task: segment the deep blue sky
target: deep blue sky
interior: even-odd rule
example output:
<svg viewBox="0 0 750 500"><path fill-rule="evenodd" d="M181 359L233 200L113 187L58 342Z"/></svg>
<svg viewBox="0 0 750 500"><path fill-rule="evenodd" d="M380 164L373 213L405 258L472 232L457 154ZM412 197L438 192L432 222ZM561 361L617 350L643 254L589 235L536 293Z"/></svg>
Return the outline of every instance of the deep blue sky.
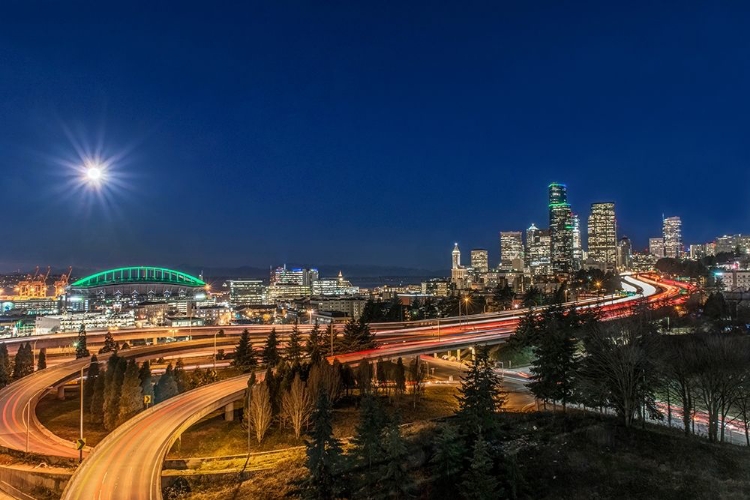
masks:
<svg viewBox="0 0 750 500"><path fill-rule="evenodd" d="M567 182L572 206L585 222L591 201L616 201L620 235L630 235L639 248L660 231L661 214L682 216L686 243L706 241L723 232L750 232L748 120L750 116L750 17L744 3L690 2L677 8L675 3L547 2L274 2L226 4L140 3L13 2L4 5L0 23L0 188L4 211L0 268L39 264L97 266L132 264L260 267L287 262L322 264L376 264L434 268L449 267L451 245L488 248L493 265L498 260L498 231L547 225L546 188L550 181ZM109 174L118 181L97 198L74 186L70 165L78 162L76 146L115 158Z"/></svg>

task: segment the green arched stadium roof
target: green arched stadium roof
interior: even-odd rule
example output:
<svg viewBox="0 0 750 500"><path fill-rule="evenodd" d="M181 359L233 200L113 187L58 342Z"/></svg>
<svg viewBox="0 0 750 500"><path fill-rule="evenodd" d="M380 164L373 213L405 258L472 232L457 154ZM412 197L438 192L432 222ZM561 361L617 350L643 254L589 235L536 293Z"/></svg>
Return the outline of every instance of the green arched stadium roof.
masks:
<svg viewBox="0 0 750 500"><path fill-rule="evenodd" d="M91 288L123 284L148 283L154 283L176 285L180 285L188 287L204 287L207 283L195 277L179 271L156 267L142 267L127 267L114 269L100 272L86 277L76 281L69 286L75 288Z"/></svg>

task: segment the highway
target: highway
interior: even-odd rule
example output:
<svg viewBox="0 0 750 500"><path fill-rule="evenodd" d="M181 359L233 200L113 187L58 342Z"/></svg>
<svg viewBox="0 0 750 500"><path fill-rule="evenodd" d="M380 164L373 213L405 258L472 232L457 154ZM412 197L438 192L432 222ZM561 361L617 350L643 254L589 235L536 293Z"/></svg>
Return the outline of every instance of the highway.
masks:
<svg viewBox="0 0 750 500"><path fill-rule="evenodd" d="M90 359L86 358L56 365L36 372L13 383L0 390L0 414L3 424L0 434L0 447L40 455L68 458L78 458L78 453L74 447L74 443L63 439L55 435L43 426L37 419L34 411L36 404L47 391L64 383L79 378L81 369L89 365ZM204 350L209 347L213 348L213 338L182 342L177 342L124 350L119 352L121 356L138 360L152 359L167 354L185 353L199 349ZM217 347L236 344L236 338L216 337ZM98 355L99 362L106 362L110 354ZM31 424L28 428L28 444L26 419L30 412Z"/></svg>
<svg viewBox="0 0 750 500"><path fill-rule="evenodd" d="M73 475L64 492L62 499L90 500L139 499L161 499L161 472L164 458L170 446L183 431L206 415L230 402L240 398L246 385L247 375L202 387L175 397L144 412L119 427L99 444ZM369 351L337 356L339 360L354 364L362 359L434 352L457 346L471 345L509 336L524 311L520 311L513 317L475 325L471 323L452 327L439 340L433 328L423 330L411 340L390 343ZM677 298L680 286L669 284L661 286L662 292L656 290L657 284L651 280L630 278L631 283L636 283L643 288L643 296L652 301ZM631 303L641 297L627 297L619 299L613 299L602 305L605 318L618 317L631 308Z"/></svg>

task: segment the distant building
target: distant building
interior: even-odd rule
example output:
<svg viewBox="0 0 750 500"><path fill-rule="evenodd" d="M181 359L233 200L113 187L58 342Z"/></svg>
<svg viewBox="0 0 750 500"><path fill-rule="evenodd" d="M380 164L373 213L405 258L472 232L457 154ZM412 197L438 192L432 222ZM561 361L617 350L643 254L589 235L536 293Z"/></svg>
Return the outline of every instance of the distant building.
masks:
<svg viewBox="0 0 750 500"><path fill-rule="evenodd" d="M438 297L447 297L449 294L449 282L445 280L437 279L433 279L421 283L421 293L425 295L430 295Z"/></svg>
<svg viewBox="0 0 750 500"><path fill-rule="evenodd" d="M664 253L666 257L678 259L682 257L683 249L681 223L680 217L668 217L663 220Z"/></svg>
<svg viewBox="0 0 750 500"><path fill-rule="evenodd" d="M312 283L320 277L317 269L304 269L300 268L288 269L285 265L272 270L270 278L270 284L267 291L269 302L288 300L310 296L312 292Z"/></svg>
<svg viewBox="0 0 750 500"><path fill-rule="evenodd" d="M699 260L706 256L706 244L691 244L689 247L689 258L692 260Z"/></svg>
<svg viewBox="0 0 750 500"><path fill-rule="evenodd" d="M591 204L591 212L588 221L588 255L589 259L604 264L604 268L610 270L614 269L617 264L617 237L615 211L615 205L611 202L603 202Z"/></svg>
<svg viewBox="0 0 750 500"><path fill-rule="evenodd" d="M468 271L465 267L461 266L460 251L457 243L455 243L452 253L452 258L451 281L456 287L458 289L464 289L468 288Z"/></svg>
<svg viewBox="0 0 750 500"><path fill-rule="evenodd" d="M484 273L488 272L489 268L488 257L488 251L484 249L471 249L471 266L475 273Z"/></svg>
<svg viewBox="0 0 750 500"><path fill-rule="evenodd" d="M36 319L36 335L58 332L67 332L78 331L83 324L87 331L112 329L119 328L130 328L135 327L135 314L133 309L127 312L103 314L97 313L80 313L49 316L38 316Z"/></svg>
<svg viewBox="0 0 750 500"><path fill-rule="evenodd" d="M347 280L343 276L342 272L340 272L336 278L320 278L312 282L312 294L316 296L332 296L355 295L359 292L359 287L354 286Z"/></svg>
<svg viewBox="0 0 750 500"><path fill-rule="evenodd" d="M551 251L551 238L550 231L546 229L538 229L533 223L527 231L527 259L533 283L545 278L552 274Z"/></svg>
<svg viewBox="0 0 750 500"><path fill-rule="evenodd" d="M229 284L230 290L230 303L233 307L247 305L259 305L267 303L267 292L266 287L261 280L239 280L230 280Z"/></svg>
<svg viewBox="0 0 750 500"><path fill-rule="evenodd" d="M555 274L569 274L573 269L573 218L571 208L567 198L567 189L564 184L552 183L549 187L549 230L551 241L551 259L552 269Z"/></svg>
<svg viewBox="0 0 750 500"><path fill-rule="evenodd" d="M629 238L626 236L619 240L617 248L617 269L621 271L630 269L632 262L632 244Z"/></svg>
<svg viewBox="0 0 750 500"><path fill-rule="evenodd" d="M732 270L730 271L725 271L716 275L721 278L726 291L750 291L750 270Z"/></svg>
<svg viewBox="0 0 750 500"><path fill-rule="evenodd" d="M665 257L664 248L664 238L649 238L649 254L659 259Z"/></svg>
<svg viewBox="0 0 750 500"><path fill-rule="evenodd" d="M584 258L580 225L580 217L576 214L572 214L573 232L573 269L577 271L577 270L581 269Z"/></svg>
<svg viewBox="0 0 750 500"><path fill-rule="evenodd" d="M313 299L310 302L311 307L315 309L318 314L326 312L332 312L343 313L349 318L359 319L365 307L367 300L363 298L351 297L340 297L336 298L328 297L327 298Z"/></svg>
<svg viewBox="0 0 750 500"><path fill-rule="evenodd" d="M525 255L523 241L521 231L508 231L500 233L500 243L501 255L500 268L507 271L516 270L523 270Z"/></svg>

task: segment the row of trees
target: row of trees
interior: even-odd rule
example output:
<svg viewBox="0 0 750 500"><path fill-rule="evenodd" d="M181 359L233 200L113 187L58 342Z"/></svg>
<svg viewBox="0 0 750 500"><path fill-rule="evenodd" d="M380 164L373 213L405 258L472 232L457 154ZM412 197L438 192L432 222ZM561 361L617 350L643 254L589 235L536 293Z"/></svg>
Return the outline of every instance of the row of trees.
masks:
<svg viewBox="0 0 750 500"><path fill-rule="evenodd" d="M4 343L0 343L0 388L4 387L10 383L34 372L34 355L32 351L32 346L28 341L20 345L16 354L12 360L7 347ZM42 369L46 368L46 349L42 348L39 352L37 358L37 369Z"/></svg>
<svg viewBox="0 0 750 500"><path fill-rule="evenodd" d="M530 389L538 399L546 403L567 405L574 402L594 408L614 410L626 427L632 426L637 418L667 418L672 425L674 402L679 408L685 433L694 432L695 412L704 411L708 419L707 434L710 441L723 441L726 421L740 421L745 430L746 440L750 445L750 337L744 334L728 333L711 321L695 327L692 333L680 335L665 335L660 333L652 310L640 303L628 318L604 323L599 320L596 312L582 313L556 306L537 314L531 313L522 320L513 341L532 348L536 357L532 364Z"/></svg>
<svg viewBox="0 0 750 500"><path fill-rule="evenodd" d="M236 347L233 364L244 371L256 367L260 363L266 366L274 367L283 361L293 364L301 362L305 356L309 357L311 364L316 364L326 357L338 353L351 352L374 348L374 336L370 331L368 324L362 320L351 320L345 325L341 336L333 324L324 329L316 322L304 343L297 324L293 326L286 346L282 351L276 329L272 328L261 349L257 350L253 347L248 330L243 331Z"/></svg>
<svg viewBox="0 0 750 500"><path fill-rule="evenodd" d="M320 391L311 417L312 429L307 446L307 465L310 475L302 486L304 497L319 499L346 497L357 498L409 498L417 493L417 482L410 471L411 455L409 448L411 443L402 436L398 413L389 414L382 403L382 399L373 394L363 396L360 406L360 416L351 445L345 454L341 443L333 434L331 401L326 391ZM427 485L439 497L452 498L458 494L467 499L492 499L501 497L506 481L502 481L506 463L499 448L492 446L491 440L499 434L498 415L504 402L498 378L494 371L486 347L477 347L474 364L461 383L459 409L454 421L444 425L430 452L430 476ZM426 485L422 484L419 488L424 492Z"/></svg>
<svg viewBox="0 0 750 500"><path fill-rule="evenodd" d="M174 367L170 363L154 385L150 363L145 360L140 366L133 360L127 360L115 353L107 361L103 368L96 355L92 356L84 386L84 406L89 409L89 420L93 423L102 424L106 430L112 430L144 409L146 405L144 396L151 396L152 404L166 400L178 394L215 381L217 376L211 371L197 369L191 372L185 371L183 362L180 358Z"/></svg>
<svg viewBox="0 0 750 500"><path fill-rule="evenodd" d="M282 429L290 426L298 440L308 424L313 405L321 391L325 391L329 400L334 403L341 397L350 395L356 390L361 397L385 395L390 398L399 398L406 394L408 381L412 389L412 395L415 406L423 391L426 372L424 365L415 360L407 369L400 357L395 363L381 360L374 362L363 361L355 369L337 362L330 364L324 358L316 363L280 363L275 370L268 367L262 381L257 382L254 374L249 378L244 400L243 422L254 435L258 443L262 442L267 432L274 424Z"/></svg>

